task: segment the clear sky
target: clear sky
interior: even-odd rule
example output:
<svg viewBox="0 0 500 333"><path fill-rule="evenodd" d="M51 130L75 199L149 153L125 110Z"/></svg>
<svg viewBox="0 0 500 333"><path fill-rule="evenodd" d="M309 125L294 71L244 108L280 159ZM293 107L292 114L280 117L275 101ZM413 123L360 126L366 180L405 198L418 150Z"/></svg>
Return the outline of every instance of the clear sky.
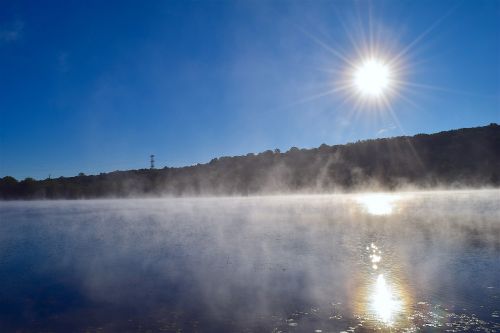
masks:
<svg viewBox="0 0 500 333"><path fill-rule="evenodd" d="M207 162L213 157L237 155L277 148L286 151L291 147L310 148L324 143L337 144L370 138L433 132L457 128L480 126L500 121L500 2L495 0L442 1L201 1L0 1L0 176L11 175L19 179L29 176L39 178L66 176L148 167L151 152L157 156L157 166L180 166ZM370 51L388 61L397 60L394 70L397 81L383 103L363 101L349 89L341 89L349 79L351 67L370 55Z"/></svg>

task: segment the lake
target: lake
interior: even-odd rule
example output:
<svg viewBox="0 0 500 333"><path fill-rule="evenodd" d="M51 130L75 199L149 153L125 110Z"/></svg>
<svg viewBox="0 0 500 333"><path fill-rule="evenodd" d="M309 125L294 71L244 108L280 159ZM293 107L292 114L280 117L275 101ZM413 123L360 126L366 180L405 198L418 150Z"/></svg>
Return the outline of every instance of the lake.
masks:
<svg viewBox="0 0 500 333"><path fill-rule="evenodd" d="M183 198L10 202L0 202L0 332L276 332L457 331L500 332L500 190L447 191L247 197L243 198Z"/></svg>

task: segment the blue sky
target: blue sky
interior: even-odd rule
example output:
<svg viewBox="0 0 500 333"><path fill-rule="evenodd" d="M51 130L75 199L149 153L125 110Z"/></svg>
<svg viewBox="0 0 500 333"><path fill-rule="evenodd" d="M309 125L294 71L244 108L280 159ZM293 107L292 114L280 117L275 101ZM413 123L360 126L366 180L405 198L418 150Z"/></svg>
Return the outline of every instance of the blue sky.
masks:
<svg viewBox="0 0 500 333"><path fill-rule="evenodd" d="M29 176L39 178L66 176L148 167L150 153L157 155L157 166L180 166L207 162L214 157L243 154L277 148L286 151L291 147L310 148L324 143L337 144L370 138L433 132L457 128L480 126L500 121L500 2L496 1L393 1L145 1L1 1L0 6L0 176L11 175L20 179ZM388 59L398 56L398 84L384 105L359 101L352 91L335 89L345 83L350 64L364 58L370 49Z"/></svg>

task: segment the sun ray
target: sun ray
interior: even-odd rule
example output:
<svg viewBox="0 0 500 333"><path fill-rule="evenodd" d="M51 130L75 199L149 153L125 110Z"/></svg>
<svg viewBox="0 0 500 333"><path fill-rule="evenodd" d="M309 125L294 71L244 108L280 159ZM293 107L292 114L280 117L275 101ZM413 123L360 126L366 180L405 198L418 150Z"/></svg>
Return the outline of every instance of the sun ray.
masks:
<svg viewBox="0 0 500 333"><path fill-rule="evenodd" d="M339 87L327 90L313 95L309 96L303 98L292 102L284 106L280 107L277 108L279 109L286 109L305 103L331 95L341 91L350 89L350 87L344 86L339 86Z"/></svg>
<svg viewBox="0 0 500 333"><path fill-rule="evenodd" d="M399 59L405 55L416 45L425 37L436 28L447 18L459 7L460 3L458 3L447 11L442 17L438 19L432 24L423 32L418 36L402 50L399 54L395 56L395 59Z"/></svg>
<svg viewBox="0 0 500 333"><path fill-rule="evenodd" d="M479 94L472 92L461 90L451 89L434 85L425 84L412 82L399 81L395 81L399 84L403 86L407 86L415 88L427 89L428 90L439 91L449 93L462 95L466 95L480 97L494 97L483 94Z"/></svg>
<svg viewBox="0 0 500 333"><path fill-rule="evenodd" d="M344 55L333 48L326 43L303 28L299 27L300 30L312 40L323 48L331 53L344 62L352 66L355 64Z"/></svg>

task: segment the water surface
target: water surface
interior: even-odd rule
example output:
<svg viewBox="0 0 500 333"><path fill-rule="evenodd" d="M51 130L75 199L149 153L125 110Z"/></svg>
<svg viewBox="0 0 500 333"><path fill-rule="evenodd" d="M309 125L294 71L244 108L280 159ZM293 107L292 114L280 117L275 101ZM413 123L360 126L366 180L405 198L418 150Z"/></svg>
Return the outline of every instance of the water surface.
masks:
<svg viewBox="0 0 500 333"><path fill-rule="evenodd" d="M500 325L500 190L374 194L281 196L237 198L107 200L83 201L0 202L0 331L40 332L158 332L295 332L428 331L499 331Z"/></svg>

